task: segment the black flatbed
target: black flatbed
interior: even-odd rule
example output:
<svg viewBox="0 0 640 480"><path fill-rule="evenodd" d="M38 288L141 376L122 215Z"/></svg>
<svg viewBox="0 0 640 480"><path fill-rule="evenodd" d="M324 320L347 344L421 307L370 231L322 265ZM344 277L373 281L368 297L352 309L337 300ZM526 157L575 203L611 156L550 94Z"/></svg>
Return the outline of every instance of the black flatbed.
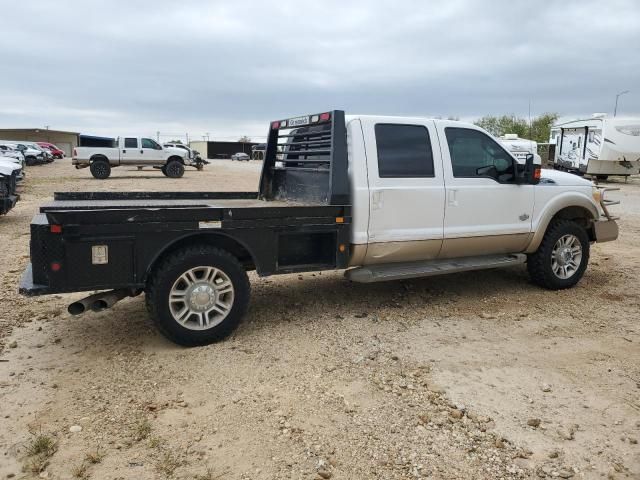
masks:
<svg viewBox="0 0 640 480"><path fill-rule="evenodd" d="M31 266L25 271L20 291L27 295L108 289L144 290L151 271L164 256L193 244L210 244L227 251L237 258L247 270L256 270L259 275L346 268L349 257L351 210L347 168L346 133L343 111L333 111L328 119L312 126L290 129L294 133L282 134L280 126L271 128L258 192L58 192L52 201L41 206L31 225ZM319 142L325 145L326 150L304 147ZM96 249L107 253L102 260L96 257Z"/></svg>

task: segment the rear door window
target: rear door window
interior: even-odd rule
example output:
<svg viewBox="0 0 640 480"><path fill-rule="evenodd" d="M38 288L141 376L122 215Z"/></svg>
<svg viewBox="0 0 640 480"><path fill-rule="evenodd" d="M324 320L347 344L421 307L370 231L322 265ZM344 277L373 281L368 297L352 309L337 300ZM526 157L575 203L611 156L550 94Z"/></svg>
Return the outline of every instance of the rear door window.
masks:
<svg viewBox="0 0 640 480"><path fill-rule="evenodd" d="M418 125L384 124L376 124L375 128L378 162L379 178L401 178L434 177L434 168L432 148L429 133L426 127Z"/></svg>
<svg viewBox="0 0 640 480"><path fill-rule="evenodd" d="M137 148L138 146L138 139L136 138L125 138L124 145L125 148Z"/></svg>

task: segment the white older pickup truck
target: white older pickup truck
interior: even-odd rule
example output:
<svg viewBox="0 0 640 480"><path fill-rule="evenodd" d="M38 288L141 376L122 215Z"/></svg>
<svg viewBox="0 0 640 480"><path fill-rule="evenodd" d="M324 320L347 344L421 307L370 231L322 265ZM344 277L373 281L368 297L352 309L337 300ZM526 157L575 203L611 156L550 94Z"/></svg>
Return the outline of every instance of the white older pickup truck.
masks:
<svg viewBox="0 0 640 480"><path fill-rule="evenodd" d="M79 147L74 148L72 158L72 165L79 169L89 167L94 178L105 179L111 175L111 168L122 165L135 166L140 169L146 167L155 167L161 169L164 175L171 178L183 177L185 165L192 163L187 152L177 148L165 148L152 139L141 137L120 137L113 140L112 145L107 147L103 146Z"/></svg>
<svg viewBox="0 0 640 480"><path fill-rule="evenodd" d="M259 276L322 270L344 270L348 279L358 282L376 282L514 265L526 263L533 282L548 289L563 289L577 284L587 268L591 243L617 239L618 227L606 208L611 204L591 182L567 173L540 170L530 154L522 163L486 132L472 124L423 118L346 115L340 110L274 121L270 124L263 168L257 192L57 192L53 202L42 206L31 227L31 265L24 273L20 292L29 295L82 291L100 291L68 306L71 314L108 308L124 297L145 292L148 311L162 333L181 345L202 345L229 336L245 314L251 296L247 271L255 270Z"/></svg>

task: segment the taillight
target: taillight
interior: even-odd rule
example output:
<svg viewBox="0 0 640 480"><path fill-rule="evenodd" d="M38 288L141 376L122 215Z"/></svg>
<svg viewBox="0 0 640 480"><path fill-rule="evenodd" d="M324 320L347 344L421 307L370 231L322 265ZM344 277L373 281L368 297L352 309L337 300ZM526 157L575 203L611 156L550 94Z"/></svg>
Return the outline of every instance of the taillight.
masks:
<svg viewBox="0 0 640 480"><path fill-rule="evenodd" d="M75 147L73 150L73 157L77 157L77 151Z"/></svg>
<svg viewBox="0 0 640 480"><path fill-rule="evenodd" d="M326 121L330 120L331 115L329 114L331 113L324 113L320 114L320 121Z"/></svg>
<svg viewBox="0 0 640 480"><path fill-rule="evenodd" d="M53 224L51 225L50 226L50 232L55 234L59 234L62 233L62 227L61 225Z"/></svg>
<svg viewBox="0 0 640 480"><path fill-rule="evenodd" d="M280 121L275 121L271 123L271 128L275 130L279 129L280 123Z"/></svg>
<svg viewBox="0 0 640 480"><path fill-rule="evenodd" d="M50 266L52 272L57 272L61 270L61 264L58 262L52 262Z"/></svg>

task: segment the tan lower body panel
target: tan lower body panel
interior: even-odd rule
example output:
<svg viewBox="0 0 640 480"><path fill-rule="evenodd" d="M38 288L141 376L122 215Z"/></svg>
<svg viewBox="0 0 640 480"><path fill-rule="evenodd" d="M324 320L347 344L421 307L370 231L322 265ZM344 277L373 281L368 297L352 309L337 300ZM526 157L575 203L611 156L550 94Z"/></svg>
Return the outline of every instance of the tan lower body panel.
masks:
<svg viewBox="0 0 640 480"><path fill-rule="evenodd" d="M517 253L524 251L530 240L531 233L470 237L447 239L444 240L442 249L439 258L455 258L482 255Z"/></svg>
<svg viewBox="0 0 640 480"><path fill-rule="evenodd" d="M395 242L372 243L368 245L352 245L352 254L350 266L369 265L428 260L437 258L442 245L442 240L434 240Z"/></svg>
<svg viewBox="0 0 640 480"><path fill-rule="evenodd" d="M530 242L531 233L505 235L469 237L439 240L410 241L402 242L391 242L351 245L351 258L349 266L354 266L399 263L440 259L466 257L482 255L503 254L522 252Z"/></svg>

